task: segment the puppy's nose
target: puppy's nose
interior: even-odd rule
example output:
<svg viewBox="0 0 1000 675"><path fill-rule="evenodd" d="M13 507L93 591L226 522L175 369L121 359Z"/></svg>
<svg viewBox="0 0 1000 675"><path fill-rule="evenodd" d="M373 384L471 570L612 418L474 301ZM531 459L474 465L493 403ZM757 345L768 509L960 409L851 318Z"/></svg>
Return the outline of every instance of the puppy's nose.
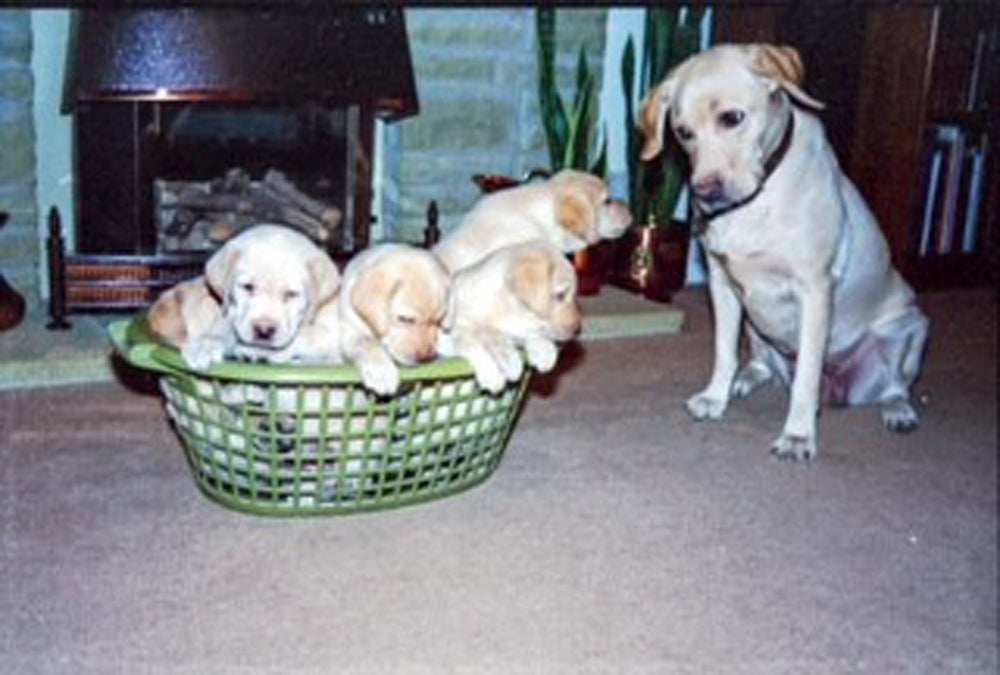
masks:
<svg viewBox="0 0 1000 675"><path fill-rule="evenodd" d="M253 325L253 331L254 339L258 341L265 342L270 341L276 334L278 326L272 322L258 322Z"/></svg>
<svg viewBox="0 0 1000 675"><path fill-rule="evenodd" d="M716 173L712 173L692 181L691 187L694 194L699 200L709 203L721 201L724 196L722 179L720 175Z"/></svg>
<svg viewBox="0 0 1000 675"><path fill-rule="evenodd" d="M436 349L433 345L425 348L418 349L415 354L416 361L419 363L425 363L434 360L436 357Z"/></svg>

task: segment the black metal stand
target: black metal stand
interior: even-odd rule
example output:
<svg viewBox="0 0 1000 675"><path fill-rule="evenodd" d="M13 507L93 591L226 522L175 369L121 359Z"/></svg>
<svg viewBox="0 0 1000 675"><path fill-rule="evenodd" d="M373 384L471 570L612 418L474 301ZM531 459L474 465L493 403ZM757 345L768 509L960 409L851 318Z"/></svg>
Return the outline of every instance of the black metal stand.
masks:
<svg viewBox="0 0 1000 675"><path fill-rule="evenodd" d="M48 218L48 233L47 245L49 288L49 312L50 320L45 326L50 330L66 330L72 327L66 319L66 287L64 278L65 266L65 255L61 221L57 207L50 207Z"/></svg>

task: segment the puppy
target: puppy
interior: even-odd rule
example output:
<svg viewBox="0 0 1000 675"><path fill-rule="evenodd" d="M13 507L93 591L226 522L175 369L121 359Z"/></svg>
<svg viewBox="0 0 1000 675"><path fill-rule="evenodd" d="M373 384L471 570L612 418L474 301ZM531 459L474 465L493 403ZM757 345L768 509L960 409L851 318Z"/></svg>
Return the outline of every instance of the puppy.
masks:
<svg viewBox="0 0 1000 675"><path fill-rule="evenodd" d="M221 318L222 308L219 300L212 292L203 275L184 281L163 292L152 305L147 314L147 320L151 331L169 344L182 350L189 341L207 332L213 324Z"/></svg>
<svg viewBox="0 0 1000 675"><path fill-rule="evenodd" d="M183 283L162 296L149 311L152 330L181 348L183 356L191 367L202 371L227 357L271 362L340 360L336 309L331 303L340 286L340 275L330 257L301 233L278 225L261 224L240 233L212 255L206 264L204 277Z"/></svg>
<svg viewBox="0 0 1000 675"><path fill-rule="evenodd" d="M856 188L842 172L817 117L801 107L823 107L801 89L803 70L799 54L793 48L755 44L719 46L685 60L651 91L641 107L645 141L642 157L650 160L661 151L663 130L668 122L691 164L690 184L696 213L695 225L707 257L710 294L715 314L715 365L708 386L686 402L695 420L721 418L732 396L741 397L772 378L791 387L790 405L784 427L771 450L779 456L810 460L816 453L816 419L821 401L846 405L880 403L885 426L900 431L916 428L919 417L910 402L910 387L919 373L929 324L915 303L914 293L892 266L884 236ZM741 320L744 316L750 345L750 360L739 370L738 348Z"/></svg>
<svg viewBox="0 0 1000 675"><path fill-rule="evenodd" d="M565 253L575 252L604 239L619 238L631 222L631 216L625 204L609 198L607 186L602 180L590 174L572 170L563 170L548 180L529 183L497 192L481 198L456 228L436 245L433 250L452 273L472 265L499 248L540 238L548 241Z"/></svg>
<svg viewBox="0 0 1000 675"><path fill-rule="evenodd" d="M365 385L378 395L390 395L398 389L400 380L396 364L411 365L435 359L438 327L450 325L450 278L443 266L430 252L402 244L382 244L365 250L353 257L344 270L342 291L338 303L339 327L341 334L341 348L344 356L358 367Z"/></svg>
<svg viewBox="0 0 1000 675"><path fill-rule="evenodd" d="M457 273L452 280L454 326L442 336L441 349L442 354L465 357L473 367L480 386L493 393L501 391L507 384L521 376L523 363L517 347L524 348L529 365L545 373L554 367L558 353L556 343L568 341L577 335L581 326L581 315L576 301L577 281L573 267L560 250L544 240L500 248L474 265Z"/></svg>

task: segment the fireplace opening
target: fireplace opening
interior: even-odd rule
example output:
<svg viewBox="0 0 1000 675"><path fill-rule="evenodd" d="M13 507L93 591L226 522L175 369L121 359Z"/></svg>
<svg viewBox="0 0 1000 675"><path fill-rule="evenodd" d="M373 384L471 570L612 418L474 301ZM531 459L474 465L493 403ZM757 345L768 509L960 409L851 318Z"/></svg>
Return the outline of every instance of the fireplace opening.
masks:
<svg viewBox="0 0 1000 675"><path fill-rule="evenodd" d="M88 9L76 13L63 108L75 117L75 179L76 237L71 255L65 255L56 217L50 246L50 290L56 314L78 311L132 310L148 305L166 287L200 272L205 257L242 229L256 222L276 222L301 230L337 258L346 259L369 244L375 118L391 121L417 113L416 93L402 10L385 8L339 7L324 4L268 8Z"/></svg>

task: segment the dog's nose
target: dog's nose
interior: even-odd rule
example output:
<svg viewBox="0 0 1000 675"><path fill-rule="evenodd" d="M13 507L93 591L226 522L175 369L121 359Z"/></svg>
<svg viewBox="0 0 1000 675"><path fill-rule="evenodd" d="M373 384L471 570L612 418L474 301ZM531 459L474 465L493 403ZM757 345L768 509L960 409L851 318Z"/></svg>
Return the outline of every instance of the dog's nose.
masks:
<svg viewBox="0 0 1000 675"><path fill-rule="evenodd" d="M278 327L275 323L269 322L258 322L253 325L253 329L254 339L258 341L265 342L270 341L275 336Z"/></svg>
<svg viewBox="0 0 1000 675"><path fill-rule="evenodd" d="M432 346L416 350L415 355L416 361L419 363L424 363L432 361L436 358L436 348Z"/></svg>
<svg viewBox="0 0 1000 675"><path fill-rule="evenodd" d="M712 173L693 181L691 187L695 197L704 202L710 203L721 201L724 196L722 177L716 173Z"/></svg>

